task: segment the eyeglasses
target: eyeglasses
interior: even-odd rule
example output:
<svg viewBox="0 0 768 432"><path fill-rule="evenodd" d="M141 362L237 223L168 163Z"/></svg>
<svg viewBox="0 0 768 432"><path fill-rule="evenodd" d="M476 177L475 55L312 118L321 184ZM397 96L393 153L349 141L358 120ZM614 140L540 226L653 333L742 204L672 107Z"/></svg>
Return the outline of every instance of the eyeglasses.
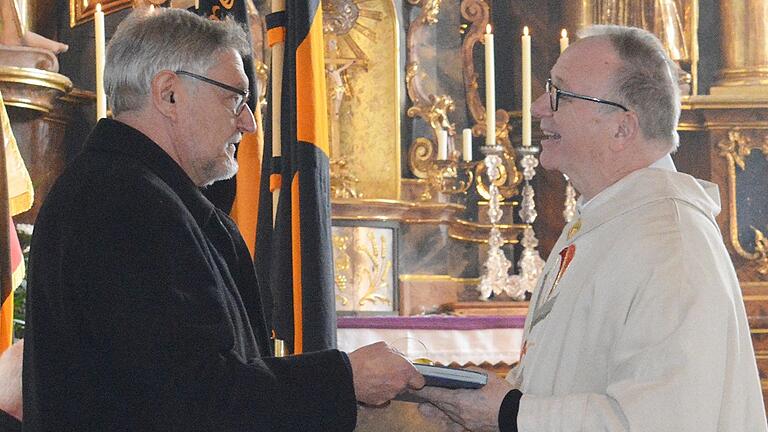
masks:
<svg viewBox="0 0 768 432"><path fill-rule="evenodd" d="M237 102L233 113L237 116L241 114L247 104L250 95L249 89L243 90L200 75L182 70L178 70L174 72L178 75L184 75L224 89L234 93L240 96L240 98Z"/></svg>
<svg viewBox="0 0 768 432"><path fill-rule="evenodd" d="M546 82L545 90L549 95L551 111L556 112L558 109L560 96L575 98L602 104L605 104L617 107L626 112L630 111L627 108L620 104L602 99L594 97L582 95L562 90L558 88L552 83L550 77Z"/></svg>

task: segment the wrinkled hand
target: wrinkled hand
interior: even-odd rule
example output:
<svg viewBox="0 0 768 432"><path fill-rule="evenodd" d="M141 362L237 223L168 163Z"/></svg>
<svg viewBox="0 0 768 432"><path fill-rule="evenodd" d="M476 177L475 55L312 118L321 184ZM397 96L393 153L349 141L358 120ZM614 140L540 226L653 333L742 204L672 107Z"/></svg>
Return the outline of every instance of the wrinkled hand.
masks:
<svg viewBox="0 0 768 432"><path fill-rule="evenodd" d="M492 373L488 373L488 383L480 389L475 390L459 389L455 390L432 387L427 387L413 393L428 400L457 423L474 432L494 432L499 430L498 417L500 406L506 394L514 388L511 384ZM436 415L428 404L421 404L420 410L424 416ZM481 371L476 367L471 369Z"/></svg>
<svg viewBox="0 0 768 432"><path fill-rule="evenodd" d="M384 342L379 342L359 348L348 355L351 363L355 393L358 401L370 405L380 405L389 401L407 388L418 389L424 386L424 378L413 366L409 361Z"/></svg>

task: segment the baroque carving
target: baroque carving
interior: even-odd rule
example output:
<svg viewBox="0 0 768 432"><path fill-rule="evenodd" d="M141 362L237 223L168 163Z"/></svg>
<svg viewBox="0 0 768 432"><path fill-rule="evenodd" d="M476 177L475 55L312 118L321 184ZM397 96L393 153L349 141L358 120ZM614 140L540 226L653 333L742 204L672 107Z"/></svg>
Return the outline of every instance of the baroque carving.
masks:
<svg viewBox="0 0 768 432"><path fill-rule="evenodd" d="M752 252L747 251L741 243L738 234L738 206L736 200L736 166L743 172L747 169L745 160L753 150L760 150L768 160L768 135L757 141L739 129L731 129L726 137L718 143L719 155L725 158L728 164L728 172L727 176L728 186L728 202L730 213L730 240L734 250L740 256L755 263L757 272L764 276L768 276L768 240L762 230L753 226L750 228L754 231L755 239L755 246Z"/></svg>
<svg viewBox="0 0 768 432"><path fill-rule="evenodd" d="M434 141L424 138L417 138L411 146L409 153L409 165L416 176L420 178L427 178L428 174L429 162L436 159L436 152L437 131L441 129L447 129L449 137L455 136L455 126L448 121L448 114L455 108L453 99L447 95L435 95L429 94L425 91L426 83L431 78L420 69L420 56L416 47L417 41L423 39L428 26L437 23L440 4L440 0L409 0L409 3L421 8L421 14L412 22L408 31L406 43L409 61L406 71L406 86L408 95L413 104L407 111L407 115L412 118L419 117L429 124L434 134Z"/></svg>

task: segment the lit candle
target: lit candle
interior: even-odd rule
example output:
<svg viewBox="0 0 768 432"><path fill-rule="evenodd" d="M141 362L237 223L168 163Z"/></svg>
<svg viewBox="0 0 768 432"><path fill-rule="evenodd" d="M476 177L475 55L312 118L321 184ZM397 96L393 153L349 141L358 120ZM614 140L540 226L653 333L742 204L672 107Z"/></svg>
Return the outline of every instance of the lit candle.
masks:
<svg viewBox="0 0 768 432"><path fill-rule="evenodd" d="M494 42L494 37L492 33L490 23L486 28L486 32L484 36L485 54L485 73L486 95L486 145L491 146L495 145L496 141L495 136L496 131L495 104L495 81Z"/></svg>
<svg viewBox="0 0 768 432"><path fill-rule="evenodd" d="M522 145L526 147L531 146L531 38L528 32L528 27L525 25L522 40Z"/></svg>
<svg viewBox="0 0 768 432"><path fill-rule="evenodd" d="M199 10L199 0L195 0L195 10Z"/></svg>
<svg viewBox="0 0 768 432"><path fill-rule="evenodd" d="M461 154L464 158L464 160L468 162L472 160L472 129L464 129L461 133Z"/></svg>
<svg viewBox="0 0 768 432"><path fill-rule="evenodd" d="M447 160L448 142L448 134L446 130L440 129L437 133L437 160Z"/></svg>
<svg viewBox="0 0 768 432"><path fill-rule="evenodd" d="M106 118L107 112L107 100L104 85L105 49L105 35L104 14L100 3L97 3L94 15L95 29L95 51L96 73L96 95L97 119Z"/></svg>
<svg viewBox="0 0 768 432"><path fill-rule="evenodd" d="M566 29L562 29L561 33L560 44L560 53L562 53L569 45L569 40L568 36L567 31Z"/></svg>

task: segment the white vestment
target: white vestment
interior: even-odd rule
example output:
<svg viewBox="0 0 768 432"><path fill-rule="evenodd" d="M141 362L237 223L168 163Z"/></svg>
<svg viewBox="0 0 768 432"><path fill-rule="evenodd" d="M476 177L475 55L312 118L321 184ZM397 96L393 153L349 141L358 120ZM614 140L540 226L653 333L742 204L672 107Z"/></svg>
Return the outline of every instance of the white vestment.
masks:
<svg viewBox="0 0 768 432"><path fill-rule="evenodd" d="M598 194L564 230L551 253L533 297L526 322L524 356L507 378L523 392L517 421L520 432L577 431L763 432L768 430L754 353L739 284L714 217L721 211L717 186L681 173L651 167L634 172ZM570 265L562 265L560 252L573 245Z"/></svg>

